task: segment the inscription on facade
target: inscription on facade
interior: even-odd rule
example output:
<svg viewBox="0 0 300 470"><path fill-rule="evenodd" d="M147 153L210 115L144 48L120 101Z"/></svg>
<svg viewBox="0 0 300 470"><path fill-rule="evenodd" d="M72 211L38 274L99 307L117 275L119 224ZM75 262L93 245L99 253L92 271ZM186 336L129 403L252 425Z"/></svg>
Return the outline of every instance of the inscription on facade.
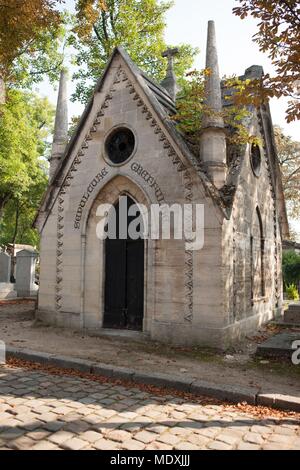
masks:
<svg viewBox="0 0 300 470"><path fill-rule="evenodd" d="M138 163L134 162L131 166L131 170L135 173L139 175L150 187L154 189L156 198L159 203L165 202L164 196L158 184L153 176Z"/></svg>
<svg viewBox="0 0 300 470"><path fill-rule="evenodd" d="M84 208L85 208L87 202L97 186L108 174L108 169L105 167L95 177L90 183L82 197L77 210L74 223L74 228L76 229L80 229L80 225Z"/></svg>

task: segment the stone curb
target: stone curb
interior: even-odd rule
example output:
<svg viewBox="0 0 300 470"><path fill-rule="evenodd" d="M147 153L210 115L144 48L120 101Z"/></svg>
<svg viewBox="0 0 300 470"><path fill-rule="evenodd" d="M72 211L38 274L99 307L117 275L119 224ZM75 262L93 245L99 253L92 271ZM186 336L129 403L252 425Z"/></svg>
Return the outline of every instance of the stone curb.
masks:
<svg viewBox="0 0 300 470"><path fill-rule="evenodd" d="M298 412L300 412L300 397L287 396L280 394L265 394L261 393L263 394L258 394L257 399L257 404L259 405L266 406L282 410L288 410Z"/></svg>
<svg viewBox="0 0 300 470"><path fill-rule="evenodd" d="M300 397L288 396L277 394L271 394L259 393L258 389L245 388L234 386L215 384L190 378L182 379L175 379L166 374L150 373L144 373L136 371L132 369L97 363L91 361L73 358L68 356L57 355L29 350L23 350L7 346L6 351L7 358L14 358L26 361L35 362L44 365L76 370L82 372L128 381L135 383L145 384L178 390L198 395L210 397L220 400L235 403L245 402L252 405L257 405L266 406L282 410L300 412Z"/></svg>

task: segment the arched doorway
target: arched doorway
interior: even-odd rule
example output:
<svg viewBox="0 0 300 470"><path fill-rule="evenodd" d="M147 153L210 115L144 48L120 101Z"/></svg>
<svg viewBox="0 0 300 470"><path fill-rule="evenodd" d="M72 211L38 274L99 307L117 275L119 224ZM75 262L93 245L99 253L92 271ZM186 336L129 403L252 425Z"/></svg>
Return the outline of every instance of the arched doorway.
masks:
<svg viewBox="0 0 300 470"><path fill-rule="evenodd" d="M144 238L132 239L128 233L128 227L132 221L136 216L132 217L128 216L128 212L124 213L125 208L129 208L136 203L128 196L123 196L123 203L126 198L125 205L119 202L115 205L116 223L116 239L107 238L105 242L105 285L104 316L103 327L120 329L139 330L143 330L144 300ZM126 228L126 238L120 238L119 226L120 216L125 220Z"/></svg>

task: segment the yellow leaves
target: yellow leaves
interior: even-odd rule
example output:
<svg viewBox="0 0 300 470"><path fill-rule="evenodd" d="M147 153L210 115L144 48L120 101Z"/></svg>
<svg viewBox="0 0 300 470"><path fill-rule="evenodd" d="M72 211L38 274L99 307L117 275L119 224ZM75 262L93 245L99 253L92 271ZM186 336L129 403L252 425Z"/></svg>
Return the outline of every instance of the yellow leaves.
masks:
<svg viewBox="0 0 300 470"><path fill-rule="evenodd" d="M299 218L300 214L300 142L296 142L284 134L281 128L274 126L274 133L277 151L278 159L281 168L283 185L284 188L285 198L287 202L287 207L290 217Z"/></svg>
<svg viewBox="0 0 300 470"><path fill-rule="evenodd" d="M241 79L235 76L234 76L225 80L224 85L225 89L235 91L226 96L225 95L225 100L233 101L236 106L243 107L252 106L257 107L261 105L270 95L271 89L268 93L264 85L263 79Z"/></svg>
<svg viewBox="0 0 300 470"><path fill-rule="evenodd" d="M273 78L264 76L264 97L272 97L289 96L294 99L289 105L286 111L286 120L289 122L300 118L300 96L295 97L293 91L294 84L300 79L300 15L299 0L291 0L279 2L275 0L238 0L241 5L233 9L233 13L243 19L249 15L260 20L257 26L258 31L254 36L254 41L258 44L261 51L267 52L274 65L276 74Z"/></svg>
<svg viewBox="0 0 300 470"><path fill-rule="evenodd" d="M59 25L60 19L60 13L54 8L57 4L61 3L60 0L55 1L51 0L32 0L28 1L18 0L10 0L7 2L0 2L0 73L3 78L7 76L14 60L22 53L33 50L31 48L33 42L41 31L45 29L55 28Z"/></svg>
<svg viewBox="0 0 300 470"><path fill-rule="evenodd" d="M177 100L177 114L171 119L178 124L179 129L193 145L198 145L201 132L201 127L204 116L216 118L222 117L228 130L227 137L228 142L236 145L255 144L260 145L259 139L250 135L246 124L250 114L244 102L244 97L247 87L251 87L251 80L242 80L235 77L228 79L224 82L225 94L227 93L227 100L230 100L230 106L226 106L221 112L217 112L208 107L205 103L205 80L210 74L210 69L206 69L199 71L195 70L186 75L188 79L182 91ZM253 104L252 95L250 93L251 103Z"/></svg>
<svg viewBox="0 0 300 470"><path fill-rule="evenodd" d="M94 25L98 21L101 11L104 12L108 11L107 5L105 0L78 0L76 7L76 14L78 23L75 29L76 33L81 37L88 37L92 30Z"/></svg>

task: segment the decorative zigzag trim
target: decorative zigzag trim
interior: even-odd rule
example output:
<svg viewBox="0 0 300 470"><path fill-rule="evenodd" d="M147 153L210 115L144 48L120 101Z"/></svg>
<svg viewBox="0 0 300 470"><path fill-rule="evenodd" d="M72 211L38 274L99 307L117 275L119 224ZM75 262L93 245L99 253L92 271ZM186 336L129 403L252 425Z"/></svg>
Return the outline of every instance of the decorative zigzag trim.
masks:
<svg viewBox="0 0 300 470"><path fill-rule="evenodd" d="M150 126L154 128L154 132L158 137L159 141L163 142L163 146L177 171L183 175L186 202L191 203L193 199L193 194L192 190L193 186L191 176L187 168L182 162L160 126L154 118L151 112L136 91L135 87L129 80L125 72L120 66L114 78L113 85L100 108L92 125L84 140L80 150L75 157L59 192L58 203L57 236L56 269L56 311L59 312L62 308L62 293L63 274L62 269L63 255L64 217L64 198L78 168L85 154L85 150L89 148L89 143L93 138L93 133L97 132L97 127L101 124L103 116L111 101L116 90L115 85L121 82L128 82L126 86L132 96L138 107L142 107L142 113L145 114L145 119L150 121ZM185 270L186 310L184 319L188 322L193 322L193 251L186 251L185 256Z"/></svg>
<svg viewBox="0 0 300 470"><path fill-rule="evenodd" d="M85 158L85 152L89 147L89 143L93 138L93 134L97 131L97 127L101 124L104 115L113 97L113 93L116 91L114 87L112 87L106 96L104 101L102 104L90 129L86 135L80 149L74 159L66 176L59 192L58 199L57 235L56 266L55 304L57 313L62 309L62 297L63 271L62 267L63 261L63 253L64 221L64 205L65 197L73 179L74 179L74 173L78 171L78 167L81 163L84 156ZM119 83L118 78L120 73L119 69L115 76L113 84Z"/></svg>
<svg viewBox="0 0 300 470"><path fill-rule="evenodd" d="M167 152L168 157L172 160L172 164L176 167L177 172L182 173L185 192L185 199L187 203L192 203L193 198L193 194L192 190L193 186L192 179L189 171L186 166L177 155L175 150L162 129L150 111L137 92L134 86L122 69L121 73L123 81L127 81L126 87L129 89L129 92L132 96L134 101L137 101L138 106L142 107L142 112L145 116L145 120L150 121L150 126L154 129L154 133L158 136L158 140L163 143L163 147ZM191 323L193 320L193 251L185 251L185 287L186 309L184 320Z"/></svg>

